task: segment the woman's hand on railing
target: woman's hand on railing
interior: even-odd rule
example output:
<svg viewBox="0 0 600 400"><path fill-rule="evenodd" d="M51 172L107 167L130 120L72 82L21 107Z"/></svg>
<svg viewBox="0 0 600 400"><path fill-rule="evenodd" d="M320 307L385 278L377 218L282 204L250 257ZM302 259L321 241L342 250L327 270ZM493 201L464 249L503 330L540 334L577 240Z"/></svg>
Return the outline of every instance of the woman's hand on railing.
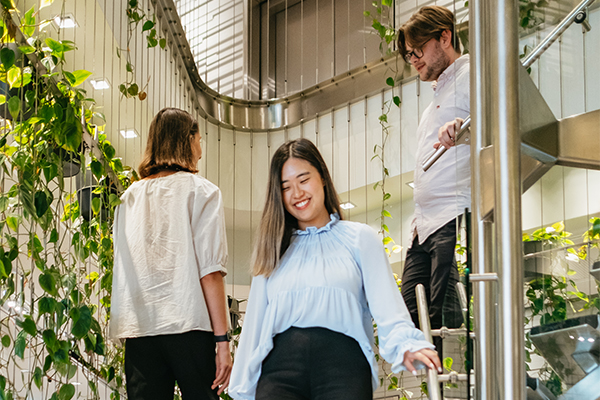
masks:
<svg viewBox="0 0 600 400"><path fill-rule="evenodd" d="M436 351L431 349L423 349L413 352L407 351L405 352L403 364L413 375L417 375L417 372L413 362L417 361L423 363L427 368L436 369L440 374L442 371L442 366Z"/></svg>

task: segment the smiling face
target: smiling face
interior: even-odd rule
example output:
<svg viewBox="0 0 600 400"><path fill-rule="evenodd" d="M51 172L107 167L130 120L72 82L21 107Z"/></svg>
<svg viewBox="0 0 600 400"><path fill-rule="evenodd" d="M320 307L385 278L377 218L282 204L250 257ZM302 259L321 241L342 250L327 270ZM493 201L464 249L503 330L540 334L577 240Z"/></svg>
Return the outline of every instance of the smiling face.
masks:
<svg viewBox="0 0 600 400"><path fill-rule="evenodd" d="M451 44L451 35L450 31L444 31L439 40L433 39L427 41L421 50L423 55L419 59L415 56L411 56L411 63L417 71L422 81L432 81L437 80L444 70L454 62L450 55L453 51ZM413 52L414 49L406 42L406 47L407 53Z"/></svg>
<svg viewBox="0 0 600 400"><path fill-rule="evenodd" d="M303 230L311 226L319 228L324 226L331 220L325 204L325 199L324 182L316 168L305 160L291 157L284 164L281 171L281 187L284 205L285 209L298 221L298 227Z"/></svg>

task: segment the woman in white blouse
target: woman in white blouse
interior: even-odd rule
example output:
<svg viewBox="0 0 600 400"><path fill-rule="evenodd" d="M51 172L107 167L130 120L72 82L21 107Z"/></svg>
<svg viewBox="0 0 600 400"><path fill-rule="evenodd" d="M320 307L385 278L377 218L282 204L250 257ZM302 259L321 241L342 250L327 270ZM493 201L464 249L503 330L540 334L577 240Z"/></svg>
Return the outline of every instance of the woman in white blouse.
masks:
<svg viewBox="0 0 600 400"><path fill-rule="evenodd" d="M380 354L391 363L394 373L404 369L416 373L414 362L418 361L431 368L442 369L434 348L414 326L394 280L387 256L380 239L373 229L364 224L342 220L338 197L326 165L314 144L305 138L284 143L276 152L271 163L267 198L261 221L252 262L253 279L240 341L232 374L229 394L237 400L256 399L301 400L372 399L373 390L377 388L378 367L374 351L373 318L377 324Z"/></svg>
<svg viewBox="0 0 600 400"><path fill-rule="evenodd" d="M151 124L144 158L139 167L140 180L132 184L121 198L121 204L116 208L114 228L114 263L111 314L109 332L114 340L125 340L125 366L128 400L143 399L172 400L176 381L185 399L217 399L228 383L232 364L228 340L228 315L223 278L226 273L227 250L222 199L219 188L197 174L196 165L202 154L198 124L188 112L166 107L156 115Z"/></svg>

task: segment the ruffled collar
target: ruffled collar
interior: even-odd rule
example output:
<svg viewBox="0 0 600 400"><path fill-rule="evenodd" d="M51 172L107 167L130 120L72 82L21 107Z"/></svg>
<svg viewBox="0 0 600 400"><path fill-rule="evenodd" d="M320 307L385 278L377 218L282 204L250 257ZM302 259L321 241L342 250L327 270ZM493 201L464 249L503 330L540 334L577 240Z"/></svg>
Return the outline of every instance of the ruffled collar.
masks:
<svg viewBox="0 0 600 400"><path fill-rule="evenodd" d="M318 228L314 226L310 226L305 229L307 230L302 230L298 229L294 230L292 234L301 236L302 235L309 235L318 234L324 232L330 231L333 226L340 220L339 213L331 213L330 216L330 221L324 227Z"/></svg>

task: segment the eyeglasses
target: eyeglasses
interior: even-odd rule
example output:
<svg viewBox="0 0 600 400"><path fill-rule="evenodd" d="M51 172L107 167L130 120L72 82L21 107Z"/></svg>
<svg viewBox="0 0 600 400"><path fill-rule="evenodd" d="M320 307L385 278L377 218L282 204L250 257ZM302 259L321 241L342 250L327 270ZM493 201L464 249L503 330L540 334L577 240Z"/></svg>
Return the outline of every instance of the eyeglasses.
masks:
<svg viewBox="0 0 600 400"><path fill-rule="evenodd" d="M433 37L425 42L421 48L416 48L412 50L412 51L405 54L404 59L407 64L412 65L412 60L411 62L413 55L418 60L422 58L424 54L423 51L423 47L425 47L429 41L433 39Z"/></svg>

